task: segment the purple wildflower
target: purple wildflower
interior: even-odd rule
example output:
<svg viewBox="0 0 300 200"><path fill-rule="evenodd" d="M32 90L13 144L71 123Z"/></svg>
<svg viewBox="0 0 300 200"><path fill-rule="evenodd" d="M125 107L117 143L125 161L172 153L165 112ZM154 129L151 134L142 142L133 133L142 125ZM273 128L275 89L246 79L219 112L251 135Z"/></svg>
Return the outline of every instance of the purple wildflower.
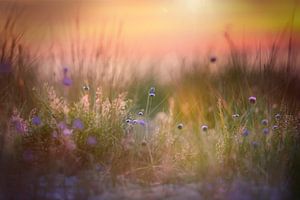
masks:
<svg viewBox="0 0 300 200"><path fill-rule="evenodd" d="M146 125L146 122L143 120L133 120L130 122L128 123L134 124L138 124L144 126Z"/></svg>
<svg viewBox="0 0 300 200"><path fill-rule="evenodd" d="M96 137L92 136L88 136L87 140L87 144L91 146L95 146L97 144L97 140Z"/></svg>
<svg viewBox="0 0 300 200"><path fill-rule="evenodd" d="M83 122L78 118L74 120L73 123L72 127L75 129L83 130L84 128Z"/></svg>
<svg viewBox="0 0 300 200"><path fill-rule="evenodd" d="M244 129L242 133L243 136L245 137L249 135L250 133L251 132L247 129Z"/></svg>
<svg viewBox="0 0 300 200"><path fill-rule="evenodd" d="M130 119L126 119L126 123L129 124L133 123L132 122L132 120Z"/></svg>
<svg viewBox="0 0 300 200"><path fill-rule="evenodd" d="M63 80L63 84L66 86L71 86L72 84L72 80L66 76L64 76Z"/></svg>
<svg viewBox="0 0 300 200"><path fill-rule="evenodd" d="M137 124L138 124L142 126L146 126L146 122L143 120L137 120Z"/></svg>
<svg viewBox="0 0 300 200"><path fill-rule="evenodd" d="M259 145L259 143L255 141L254 141L251 143L254 148L257 148Z"/></svg>
<svg viewBox="0 0 300 200"><path fill-rule="evenodd" d="M154 97L155 95L155 87L151 87L149 91L149 95L150 97Z"/></svg>
<svg viewBox="0 0 300 200"><path fill-rule="evenodd" d="M248 98L248 99L251 104L255 104L256 102L256 97L252 96Z"/></svg>
<svg viewBox="0 0 300 200"><path fill-rule="evenodd" d="M269 128L265 128L264 127L263 132L265 135L269 134Z"/></svg>
<svg viewBox="0 0 300 200"><path fill-rule="evenodd" d="M137 115L143 116L144 113L141 111L137 113L139 114Z"/></svg>
<svg viewBox="0 0 300 200"><path fill-rule="evenodd" d="M72 84L72 80L67 76L68 70L69 69L65 67L63 71L64 72L63 83L65 86L71 86Z"/></svg>
<svg viewBox="0 0 300 200"><path fill-rule="evenodd" d="M71 129L66 128L64 129L63 130L63 134L66 136L68 136L72 134L73 132L73 130Z"/></svg>
<svg viewBox="0 0 300 200"><path fill-rule="evenodd" d="M27 132L28 130L27 124L23 121L21 120L16 120L15 122L14 120L14 125L17 131L17 132L22 133L22 134Z"/></svg>
<svg viewBox="0 0 300 200"><path fill-rule="evenodd" d="M67 124L66 126L65 122L61 121L63 122L59 122L57 126L60 130L63 130L67 128Z"/></svg>
<svg viewBox="0 0 300 200"><path fill-rule="evenodd" d="M41 118L38 116L33 116L32 120L32 124L36 126L42 125L41 124Z"/></svg>

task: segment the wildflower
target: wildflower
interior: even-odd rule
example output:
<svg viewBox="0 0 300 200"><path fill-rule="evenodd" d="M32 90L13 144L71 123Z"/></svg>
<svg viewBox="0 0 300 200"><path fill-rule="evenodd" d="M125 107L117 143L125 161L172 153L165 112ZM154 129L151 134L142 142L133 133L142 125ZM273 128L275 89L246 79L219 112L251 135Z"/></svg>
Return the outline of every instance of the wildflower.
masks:
<svg viewBox="0 0 300 200"><path fill-rule="evenodd" d="M249 135L250 133L251 132L247 129L244 129L242 133L243 136L245 137Z"/></svg>
<svg viewBox="0 0 300 200"><path fill-rule="evenodd" d="M143 120L137 120L137 124L142 125L140 126L145 126L146 124L147 123Z"/></svg>
<svg viewBox="0 0 300 200"><path fill-rule="evenodd" d="M66 76L64 76L63 80L63 84L66 86L71 86L72 84L72 80Z"/></svg>
<svg viewBox="0 0 300 200"><path fill-rule="evenodd" d="M274 117L275 117L276 120L280 120L281 116L278 112Z"/></svg>
<svg viewBox="0 0 300 200"><path fill-rule="evenodd" d="M90 89L88 85L84 85L86 86L83 86L83 90L85 91L89 91Z"/></svg>
<svg viewBox="0 0 300 200"><path fill-rule="evenodd" d="M154 97L155 95L155 87L151 87L149 91L149 95L150 97Z"/></svg>
<svg viewBox="0 0 300 200"><path fill-rule="evenodd" d="M251 104L255 104L256 102L256 97L252 96L248 98L248 99Z"/></svg>
<svg viewBox="0 0 300 200"><path fill-rule="evenodd" d="M22 133L27 133L28 129L28 127L25 121L20 118L18 119L17 119L13 121L14 126L17 131L18 132L24 134Z"/></svg>
<svg viewBox="0 0 300 200"><path fill-rule="evenodd" d="M87 144L91 146L95 146L97 144L97 140L96 137L92 136L89 136L87 139Z"/></svg>
<svg viewBox="0 0 300 200"><path fill-rule="evenodd" d="M217 60L218 59L214 56L213 55L210 59L211 64L212 63L215 63Z"/></svg>
<svg viewBox="0 0 300 200"><path fill-rule="evenodd" d="M72 135L73 131L74 130L66 128L63 130L63 134L66 136Z"/></svg>
<svg viewBox="0 0 300 200"><path fill-rule="evenodd" d="M177 127L179 130L183 129L183 124L181 123L177 125Z"/></svg>
<svg viewBox="0 0 300 200"><path fill-rule="evenodd" d="M234 119L240 118L239 117L240 115L236 113L237 114L233 114L232 117Z"/></svg>
<svg viewBox="0 0 300 200"><path fill-rule="evenodd" d="M57 126L60 130L63 130L67 128L67 124L66 126L65 122L61 121L63 122L59 122Z"/></svg>
<svg viewBox="0 0 300 200"><path fill-rule="evenodd" d="M77 119L74 120L73 123L72 127L75 129L82 130L84 129L84 126L81 120L77 118Z"/></svg>
<svg viewBox="0 0 300 200"><path fill-rule="evenodd" d="M130 119L126 119L126 123L128 124L132 123L132 120Z"/></svg>
<svg viewBox="0 0 300 200"><path fill-rule="evenodd" d="M66 86L71 86L72 85L72 81L69 77L68 79L67 72L68 74L68 68L65 67L63 72L64 72L63 84Z"/></svg>
<svg viewBox="0 0 300 200"><path fill-rule="evenodd" d="M202 124L201 129L203 132L207 132L208 130L208 126L207 125L203 125Z"/></svg>
<svg viewBox="0 0 300 200"><path fill-rule="evenodd" d="M267 126L268 124L268 120L267 119L263 119L261 122L262 125Z"/></svg>
<svg viewBox="0 0 300 200"><path fill-rule="evenodd" d="M259 145L259 143L255 141L251 141L253 142L251 143L254 148L257 148Z"/></svg>
<svg viewBox="0 0 300 200"><path fill-rule="evenodd" d="M279 127L278 125L274 125L272 128L273 131L274 129L274 131L280 128Z"/></svg>
<svg viewBox="0 0 300 200"><path fill-rule="evenodd" d="M144 113L141 111L137 113L139 114L137 115L143 116Z"/></svg>
<svg viewBox="0 0 300 200"><path fill-rule="evenodd" d="M265 135L269 134L269 128L265 128L264 127L263 132Z"/></svg>
<svg viewBox="0 0 300 200"><path fill-rule="evenodd" d="M39 116L33 116L32 120L32 124L36 126L42 125L41 124L41 120Z"/></svg>

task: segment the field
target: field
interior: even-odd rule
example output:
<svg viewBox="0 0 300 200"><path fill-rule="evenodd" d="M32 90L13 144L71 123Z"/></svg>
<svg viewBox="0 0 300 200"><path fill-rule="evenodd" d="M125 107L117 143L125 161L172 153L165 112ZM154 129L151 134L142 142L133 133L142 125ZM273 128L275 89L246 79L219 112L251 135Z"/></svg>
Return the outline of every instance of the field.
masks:
<svg viewBox="0 0 300 200"><path fill-rule="evenodd" d="M0 43L0 145L0 199L198 199L282 199L299 198L300 140L299 135L300 99L300 84L298 50L292 46L292 34L285 40L280 38L268 48L255 50L255 58L250 57L245 50L235 48L234 41L227 34L225 38L232 53L225 58L210 56L189 62L183 59L179 69L169 72L170 78L166 81L160 75L157 69L165 67L155 63L142 73L132 70L138 63L120 62L117 49L112 58L102 54L96 49L88 56L76 50L80 46L75 40L70 51L71 61L64 65L59 65L43 74L44 59L32 54L29 47L22 41L22 34L14 31L14 20L9 17L1 28ZM51 63L62 63L63 56L54 55ZM285 41L288 48L280 47ZM213 68L218 67L217 73Z"/></svg>

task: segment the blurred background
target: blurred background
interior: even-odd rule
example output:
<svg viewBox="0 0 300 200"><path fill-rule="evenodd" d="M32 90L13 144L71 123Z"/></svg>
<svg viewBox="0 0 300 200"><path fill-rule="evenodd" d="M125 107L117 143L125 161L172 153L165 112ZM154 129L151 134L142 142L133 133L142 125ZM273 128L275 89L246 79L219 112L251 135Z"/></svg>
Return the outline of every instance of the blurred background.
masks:
<svg viewBox="0 0 300 200"><path fill-rule="evenodd" d="M18 24L17 28L21 30L26 29L25 37L30 44L39 47L43 45L42 51L49 51L46 47L52 47L58 44L63 45L70 40L70 35L74 35L74 28L80 29L80 40L91 45L95 43L95 37L106 39L106 43L120 43L123 47L122 55L143 57L171 59L178 56L187 58L209 53L219 54L228 53L228 48L224 38L224 32L229 33L240 46L256 47L263 46L273 41L293 22L295 36L300 30L300 21L298 1L294 0L229 0L225 1L219 0L87 0L83 1L73 0L20 0L10 1L0 0L1 15L6 15L10 11L9 7L14 7L19 13ZM294 45L299 45L299 35L293 41ZM0 21L5 19L1 17Z"/></svg>

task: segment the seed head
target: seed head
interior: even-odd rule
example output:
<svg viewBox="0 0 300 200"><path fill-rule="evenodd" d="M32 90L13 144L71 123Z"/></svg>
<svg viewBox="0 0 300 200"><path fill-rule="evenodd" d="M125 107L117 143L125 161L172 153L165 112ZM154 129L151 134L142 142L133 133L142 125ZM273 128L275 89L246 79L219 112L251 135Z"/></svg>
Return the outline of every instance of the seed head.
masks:
<svg viewBox="0 0 300 200"><path fill-rule="evenodd" d="M202 124L201 129L203 132L207 132L208 130L208 126L207 125L203 125Z"/></svg>
<svg viewBox="0 0 300 200"><path fill-rule="evenodd" d="M155 95L155 87L151 87L149 91L149 95L150 97L154 97Z"/></svg>
<svg viewBox="0 0 300 200"><path fill-rule="evenodd" d="M177 127L179 130L183 129L183 124L181 123L177 125Z"/></svg>

